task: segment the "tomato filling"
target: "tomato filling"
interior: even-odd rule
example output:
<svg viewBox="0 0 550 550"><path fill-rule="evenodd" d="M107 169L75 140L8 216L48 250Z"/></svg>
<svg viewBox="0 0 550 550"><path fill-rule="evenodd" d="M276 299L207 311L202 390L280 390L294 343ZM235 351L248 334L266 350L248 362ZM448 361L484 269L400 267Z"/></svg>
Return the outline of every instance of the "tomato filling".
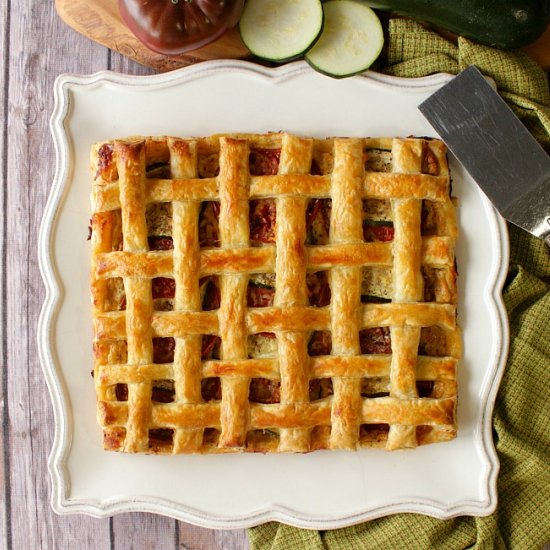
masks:
<svg viewBox="0 0 550 550"><path fill-rule="evenodd" d="M280 381L276 381L264 378L253 378L250 380L249 393L249 401L266 404L280 403Z"/></svg>
<svg viewBox="0 0 550 550"><path fill-rule="evenodd" d="M200 247L217 247L220 245L219 226L220 203L216 201L207 201L202 203L199 215L199 243Z"/></svg>
<svg viewBox="0 0 550 550"><path fill-rule="evenodd" d="M281 149L255 148L250 150L249 161L249 169L251 175L273 175L277 174L280 161Z"/></svg>
<svg viewBox="0 0 550 550"><path fill-rule="evenodd" d="M116 166L113 160L113 145L106 143L99 148L98 153L98 165L96 174L95 178L101 176L103 180L110 182L116 179Z"/></svg>
<svg viewBox="0 0 550 550"><path fill-rule="evenodd" d="M423 144L423 148L422 165L421 169L422 173L432 175L438 175L440 171L439 163L435 155L429 146L428 142L424 141Z"/></svg>
<svg viewBox="0 0 550 550"><path fill-rule="evenodd" d="M434 381L417 381L416 384L417 391L420 398L427 398L431 396L434 386Z"/></svg>
<svg viewBox="0 0 550 550"><path fill-rule="evenodd" d="M201 360L220 359L220 354L221 338L215 335L202 335L201 354Z"/></svg>
<svg viewBox="0 0 550 550"><path fill-rule="evenodd" d="M310 380L309 385L309 395L310 401L313 401L327 397L333 394L333 388L332 381L329 377L324 379L314 379Z"/></svg>
<svg viewBox="0 0 550 550"><path fill-rule="evenodd" d="M207 402L214 400L221 400L222 397L221 382L219 377L211 377L202 379L201 384L201 395L203 400Z"/></svg>
<svg viewBox="0 0 550 550"><path fill-rule="evenodd" d="M168 236L149 236L148 239L149 248L151 251L168 250L173 249L173 241L172 237Z"/></svg>
<svg viewBox="0 0 550 550"><path fill-rule="evenodd" d="M249 208L250 239L253 246L255 245L275 243L276 206L275 199L260 199L250 201Z"/></svg>
<svg viewBox="0 0 550 550"><path fill-rule="evenodd" d="M175 390L174 381L170 380L154 380L152 384L152 396L151 398L153 402L168 403L173 402L175 398Z"/></svg>
<svg viewBox="0 0 550 550"><path fill-rule="evenodd" d="M391 336L389 327L376 327L361 330L359 334L361 353L364 354L389 354L392 352L391 345Z"/></svg>
<svg viewBox="0 0 550 550"><path fill-rule="evenodd" d="M363 235L365 242L386 242L394 240L394 228L392 224L380 223L373 223L368 220L364 220L363 225Z"/></svg>
<svg viewBox="0 0 550 550"><path fill-rule="evenodd" d="M377 439L386 436L389 431L389 424L378 423L380 424L364 424L360 425L360 439Z"/></svg>
<svg viewBox="0 0 550 550"><path fill-rule="evenodd" d="M153 338L153 362L157 364L172 363L174 359L175 346L175 342L174 338L170 337L161 337L157 338Z"/></svg>
<svg viewBox="0 0 550 550"><path fill-rule="evenodd" d="M308 201L306 212L306 244L317 245L323 245L328 244L330 228L330 220L332 203L331 199L312 199Z"/></svg>
<svg viewBox="0 0 550 550"><path fill-rule="evenodd" d="M166 403L173 402L175 394L172 381L172 387L166 387L166 384L160 385L152 385L152 394L151 399L155 402ZM128 401L128 386L124 383L118 383L115 387L115 394L117 401Z"/></svg>
<svg viewBox="0 0 550 550"><path fill-rule="evenodd" d="M331 353L332 345L331 333L328 331L314 331L312 334L308 343L308 354L311 356L315 356L328 355Z"/></svg>
<svg viewBox="0 0 550 550"><path fill-rule="evenodd" d="M169 428L158 428L149 430L149 447L153 446L156 444L161 444L172 443L173 439L173 434L174 430Z"/></svg>
<svg viewBox="0 0 550 550"><path fill-rule="evenodd" d="M331 298L331 289L328 280L328 276L326 271L309 274L306 277L306 285L307 283L309 302L310 306L321 307L327 306L330 302Z"/></svg>
<svg viewBox="0 0 550 550"><path fill-rule="evenodd" d="M174 401L175 392L173 388L171 390L170 388L153 386L152 389L152 401L156 402L165 403L169 403Z"/></svg>
<svg viewBox="0 0 550 550"><path fill-rule="evenodd" d="M127 401L128 399L128 388L127 384L123 383L117 383L115 387L115 394L117 401Z"/></svg>
<svg viewBox="0 0 550 550"><path fill-rule="evenodd" d="M171 299L175 297L175 280L171 278L160 277L152 279L152 299L159 299L163 298L167 299Z"/></svg>
<svg viewBox="0 0 550 550"><path fill-rule="evenodd" d="M171 337L167 337L165 338L153 338L153 361L158 364L171 363L174 361L175 348L175 340ZM219 359L219 355L221 340L219 336L213 335L202 335L201 352L201 360L215 359Z"/></svg>
<svg viewBox="0 0 550 550"><path fill-rule="evenodd" d="M247 289L247 307L268 307L272 306L274 302L275 290L273 287L266 286L249 282Z"/></svg>
<svg viewBox="0 0 550 550"><path fill-rule="evenodd" d="M388 200L370 199L362 200L363 230L363 237L365 242L387 242L394 240L394 228L391 219L391 205Z"/></svg>
<svg viewBox="0 0 550 550"><path fill-rule="evenodd" d="M217 276L208 276L200 279L199 282L199 287L201 294L201 302L203 311L208 311L217 309L220 307L221 297L220 290L217 283Z"/></svg>

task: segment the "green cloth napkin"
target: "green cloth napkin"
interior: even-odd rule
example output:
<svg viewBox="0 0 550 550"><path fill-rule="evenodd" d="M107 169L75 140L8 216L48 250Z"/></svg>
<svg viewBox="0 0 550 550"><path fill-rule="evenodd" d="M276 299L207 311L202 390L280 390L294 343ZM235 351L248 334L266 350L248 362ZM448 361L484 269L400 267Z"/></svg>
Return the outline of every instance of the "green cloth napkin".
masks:
<svg viewBox="0 0 550 550"><path fill-rule="evenodd" d="M550 253L543 243L509 224L511 256L504 297L510 320L511 338L510 354L496 403L493 421L495 442L501 466L498 482L499 503L496 512L488 517L459 517L445 521L415 514L399 514L378 519L348 528L322 532L297 529L273 522L248 530L251 550L301 550L432 549L539 549L550 540L550 411L548 395L550 364ZM546 75L529 57L519 52L503 52L459 38L458 47L410 20L390 20L387 73L404 77L417 77L439 72L457 73L472 63L495 80L500 93L545 148L550 152L550 97Z"/></svg>

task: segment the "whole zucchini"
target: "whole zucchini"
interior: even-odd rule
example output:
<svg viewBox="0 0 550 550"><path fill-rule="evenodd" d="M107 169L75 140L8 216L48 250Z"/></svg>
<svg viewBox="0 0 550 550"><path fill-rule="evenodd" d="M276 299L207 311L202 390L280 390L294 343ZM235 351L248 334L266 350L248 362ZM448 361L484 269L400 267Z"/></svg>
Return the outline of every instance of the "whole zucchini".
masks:
<svg viewBox="0 0 550 550"><path fill-rule="evenodd" d="M520 48L534 42L546 29L550 21L550 0L375 0L369 1L369 5L382 11L386 11L431 23L438 27L455 33L483 44L503 49L511 49Z"/></svg>

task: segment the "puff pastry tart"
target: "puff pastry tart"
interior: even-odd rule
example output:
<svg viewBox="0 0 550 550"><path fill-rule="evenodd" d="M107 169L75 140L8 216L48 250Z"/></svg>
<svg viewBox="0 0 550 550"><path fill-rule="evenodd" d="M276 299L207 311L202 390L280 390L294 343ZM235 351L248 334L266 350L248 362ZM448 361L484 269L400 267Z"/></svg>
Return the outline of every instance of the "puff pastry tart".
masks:
<svg viewBox="0 0 550 550"><path fill-rule="evenodd" d="M93 192L91 288L94 324L94 375L99 420L105 449L143 453L297 452L377 446L390 450L449 440L456 436L456 369L461 347L456 318L456 276L454 250L457 228L445 148L441 141L411 138L403 139L340 138L321 140L278 133L262 135L220 135L203 138L138 137L95 144L91 153Z"/></svg>

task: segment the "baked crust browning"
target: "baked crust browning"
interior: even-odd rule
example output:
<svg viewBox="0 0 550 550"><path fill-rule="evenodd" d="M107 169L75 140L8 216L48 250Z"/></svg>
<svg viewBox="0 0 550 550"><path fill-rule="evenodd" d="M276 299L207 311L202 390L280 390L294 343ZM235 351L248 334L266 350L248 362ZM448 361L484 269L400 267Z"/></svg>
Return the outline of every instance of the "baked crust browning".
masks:
<svg viewBox="0 0 550 550"><path fill-rule="evenodd" d="M91 155L92 189L91 292L94 327L94 375L98 417L105 449L135 453L308 452L320 449L413 448L421 444L446 441L456 436L456 367L461 354L460 332L456 322L456 271L454 254L457 226L444 143L418 138L334 138L321 140L282 133L259 135L237 134L203 138L135 137L93 145Z"/></svg>

